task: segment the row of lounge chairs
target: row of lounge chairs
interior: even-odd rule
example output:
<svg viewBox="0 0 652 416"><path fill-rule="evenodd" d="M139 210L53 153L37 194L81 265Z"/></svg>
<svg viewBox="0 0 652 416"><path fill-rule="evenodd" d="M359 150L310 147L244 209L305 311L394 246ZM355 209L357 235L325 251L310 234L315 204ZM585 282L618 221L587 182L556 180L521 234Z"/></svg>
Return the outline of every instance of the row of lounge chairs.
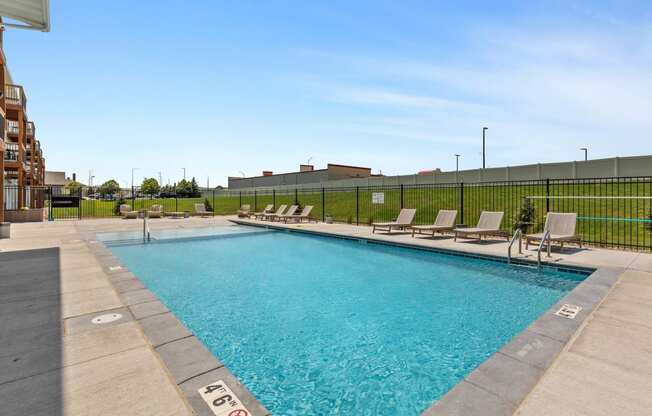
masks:
<svg viewBox="0 0 652 416"><path fill-rule="evenodd" d="M186 217L190 214L186 212L165 212L162 205L158 204L151 205L148 210L134 211L129 204L122 204L119 209L121 217L124 219L136 219L141 215L147 215L148 218L161 218L164 216L180 218L181 217ZM205 204L201 203L196 203L194 206L196 215L203 217L212 216L213 212L207 210Z"/></svg>
<svg viewBox="0 0 652 416"><path fill-rule="evenodd" d="M263 211L257 212L251 212L251 209L250 205L243 205L238 212L238 217L243 218L252 218L262 220L285 222L285 223L292 222L315 221L310 215L313 208L313 205L306 205L298 214L299 206L297 205L292 205L288 208L286 204L282 205L273 213L273 204L268 204Z"/></svg>
<svg viewBox="0 0 652 416"><path fill-rule="evenodd" d="M471 238L476 237L481 240L487 237L499 237L509 240L511 234L507 231L500 228L504 217L504 211L482 211L476 227L462 227L456 226L457 210L440 210L433 224L429 225L412 225L416 214L416 209L405 208L400 210L398 217L395 221L387 222L372 222L372 233L383 231L390 233L395 229L404 230L410 230L413 238L417 235L431 235L447 233L453 234L455 242L459 238ZM547 214L543 233L525 234L526 250L532 242L539 241L544 238L546 232L549 232L550 242L560 243L562 250L565 243L577 243L582 248L582 238L575 234L577 213L552 213ZM276 212L272 212L273 204L268 204L262 212L251 212L250 205L243 205L238 212L238 217L287 222L292 221L300 222L313 220L310 216L313 206L307 205L297 215L298 205L292 205L288 209L287 205L280 205Z"/></svg>
<svg viewBox="0 0 652 416"><path fill-rule="evenodd" d="M455 226L457 210L440 210L433 225L412 225L417 209L402 209L394 222L372 223L374 233L378 230L384 230L390 233L392 229L411 230L413 238L416 234L430 234L434 237L436 233L453 233L456 242L458 237L467 238L476 236L480 239L487 236L504 237L509 240L510 234L506 231L501 229L501 224L504 216L503 212L482 211L477 226L469 228L461 228ZM525 235L526 250L530 243L543 240L547 231L551 242L560 243L562 250L565 243L576 243L582 248L582 238L575 233L577 217L577 213L548 213L546 219L543 232Z"/></svg>

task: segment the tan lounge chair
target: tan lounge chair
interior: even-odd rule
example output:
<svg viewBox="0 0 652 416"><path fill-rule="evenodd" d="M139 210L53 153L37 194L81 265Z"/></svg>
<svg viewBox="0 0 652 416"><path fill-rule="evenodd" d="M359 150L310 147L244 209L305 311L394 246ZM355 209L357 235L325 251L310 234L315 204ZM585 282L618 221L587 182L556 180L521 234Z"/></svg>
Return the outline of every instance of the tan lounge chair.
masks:
<svg viewBox="0 0 652 416"><path fill-rule="evenodd" d="M282 215L279 219L287 223L289 221L303 222L304 219L308 221L309 222L312 220L309 215L310 215L311 211L314 207L310 205L306 205L302 210L300 214L286 215Z"/></svg>
<svg viewBox="0 0 652 416"><path fill-rule="evenodd" d="M251 208L249 204L245 204L241 206L240 210L238 210L237 215L240 218L247 218L250 216L251 212Z"/></svg>
<svg viewBox="0 0 652 416"><path fill-rule="evenodd" d="M261 214L261 219L264 220L271 220L272 217L277 217L283 215L288 205L284 204L280 206L279 207L275 213L269 213L262 215Z"/></svg>
<svg viewBox="0 0 652 416"><path fill-rule="evenodd" d="M268 204L264 209L263 211L259 212L254 212L254 213L250 215L253 216L255 219L264 217L266 215L272 212L273 208L273 204Z"/></svg>
<svg viewBox="0 0 652 416"><path fill-rule="evenodd" d="M276 214L271 214L265 217L269 220L273 221L278 220L280 221L282 217L291 216L295 214L298 208L298 205L293 205L288 208L288 210L283 214L278 215Z"/></svg>
<svg viewBox="0 0 652 416"><path fill-rule="evenodd" d="M550 243L555 242L560 243L560 249L563 250L564 244L569 242L578 244L581 249L582 247L582 241L581 237L575 234L577 218L577 213L557 213L549 212L546 217L543 233L529 234L525 236L526 242L526 249L528 249L530 242L542 240L546 232L550 232Z"/></svg>
<svg viewBox="0 0 652 416"><path fill-rule="evenodd" d="M417 234L425 234L432 233L432 238L438 232L440 233L453 231L455 225L455 221L457 216L457 210L439 210L438 214L433 225L423 225L411 226L412 234L412 238Z"/></svg>
<svg viewBox="0 0 652 416"><path fill-rule="evenodd" d="M203 203L194 203L195 213L201 217L213 216L213 212L207 210L205 204Z"/></svg>
<svg viewBox="0 0 652 416"><path fill-rule="evenodd" d="M151 206L149 210L147 212L148 218L161 218L163 214L163 209L162 205L156 204Z"/></svg>
<svg viewBox="0 0 652 416"><path fill-rule="evenodd" d="M416 213L416 209L407 209L403 208L400 212L396 220L392 222L372 223L373 228L371 233L375 233L376 229L385 230L390 233L393 228L400 229L404 229L410 227L414 219Z"/></svg>
<svg viewBox="0 0 652 416"><path fill-rule="evenodd" d="M121 215L123 219L137 219L138 217L139 212L138 211L134 211L132 210L130 205L126 204L121 204L119 209L120 211L120 215Z"/></svg>
<svg viewBox="0 0 652 416"><path fill-rule="evenodd" d="M500 226L505 212L497 212L483 211L480 216L477 226L473 228L454 228L455 238L456 242L459 235L464 238L470 238L470 236L477 236L481 241L483 237L490 236L499 236L509 239L509 233L500 229Z"/></svg>

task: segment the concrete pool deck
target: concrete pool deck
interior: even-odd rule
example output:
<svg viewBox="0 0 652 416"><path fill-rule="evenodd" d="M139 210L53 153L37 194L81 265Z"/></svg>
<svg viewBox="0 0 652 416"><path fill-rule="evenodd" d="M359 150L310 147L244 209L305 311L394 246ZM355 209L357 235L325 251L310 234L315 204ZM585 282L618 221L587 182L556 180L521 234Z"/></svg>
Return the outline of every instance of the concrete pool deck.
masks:
<svg viewBox="0 0 652 416"><path fill-rule="evenodd" d="M204 358L205 352L183 328L175 328L175 320L168 320L171 314L128 272L113 268L113 258L87 242L100 232L142 230L142 222L115 219L12 225L12 239L0 241L0 400L7 414L88 415L159 414L163 415L206 414L207 408L197 396L196 389L215 380L228 378L231 374L211 355ZM619 269L619 278L602 303L595 308L549 367L520 406L507 401L503 412L523 415L646 414L652 403L648 393L652 378L652 254L590 249L552 255L555 264ZM450 239L412 238L408 235L371 235L371 228L340 224L287 225L287 227L362 238L368 238L494 256L506 256L506 242L485 243L455 242ZM228 224L228 217L150 220L151 229L202 227ZM88 323L91 317L109 312L122 314L124 319L97 328ZM501 405L507 392L481 390L487 380L469 380L467 388L479 389ZM255 408L253 414L267 414L244 390L236 392L246 404ZM525 377L516 371L507 377ZM200 357L196 360L183 360L187 356ZM498 386L502 380L488 380Z"/></svg>

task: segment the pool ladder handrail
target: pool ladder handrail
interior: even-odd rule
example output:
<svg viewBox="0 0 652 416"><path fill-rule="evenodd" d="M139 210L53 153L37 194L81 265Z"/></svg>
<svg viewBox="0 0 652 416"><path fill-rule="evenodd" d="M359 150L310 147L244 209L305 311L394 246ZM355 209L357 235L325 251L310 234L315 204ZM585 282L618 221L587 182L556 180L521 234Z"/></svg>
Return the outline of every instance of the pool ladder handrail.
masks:
<svg viewBox="0 0 652 416"><path fill-rule="evenodd" d="M512 253L512 247L517 238L518 238L518 250L519 254L522 254L522 230L519 228L517 228L512 237L509 244L508 249L508 264L512 263L511 262L512 256L511 251Z"/></svg>
<svg viewBox="0 0 652 416"><path fill-rule="evenodd" d="M150 231L149 226L147 220L147 215L143 215L143 242L146 243L151 241Z"/></svg>
<svg viewBox="0 0 652 416"><path fill-rule="evenodd" d="M537 250L537 262L539 270L541 267L541 252L543 248L543 246L546 242L547 240L547 258L551 258L551 252L550 231L546 230L543 237L540 242L539 246Z"/></svg>

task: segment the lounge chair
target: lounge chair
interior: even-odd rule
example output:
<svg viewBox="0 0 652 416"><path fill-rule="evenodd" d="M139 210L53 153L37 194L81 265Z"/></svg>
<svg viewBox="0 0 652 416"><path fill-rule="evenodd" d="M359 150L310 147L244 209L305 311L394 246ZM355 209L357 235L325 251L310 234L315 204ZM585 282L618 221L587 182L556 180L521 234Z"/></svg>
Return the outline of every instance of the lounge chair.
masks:
<svg viewBox="0 0 652 416"><path fill-rule="evenodd" d="M465 238L476 235L481 241L483 237L490 236L499 236L509 239L510 235L506 231L499 229L505 212L497 212L483 211L480 216L477 226L473 228L454 228L455 241L457 241L458 236Z"/></svg>
<svg viewBox="0 0 652 416"><path fill-rule="evenodd" d="M407 209L403 208L400 212L396 220L391 222L372 223L373 228L371 233L375 233L376 229L385 230L390 233L393 228L400 229L404 229L410 227L414 219L416 213L416 209Z"/></svg>
<svg viewBox="0 0 652 416"><path fill-rule="evenodd" d="M259 212L254 212L254 213L250 215L253 216L255 219L264 217L266 215L272 212L274 204L268 204L263 211Z"/></svg>
<svg viewBox="0 0 652 416"><path fill-rule="evenodd" d="M276 214L271 214L266 216L266 218L272 221L278 220L280 221L282 217L291 216L295 214L298 208L298 205L293 205L288 208L288 210L283 214L278 215Z"/></svg>
<svg viewBox="0 0 652 416"><path fill-rule="evenodd" d="M121 204L119 210L121 215L123 219L137 219L138 217L139 212L138 211L134 211L132 210L130 205L126 204Z"/></svg>
<svg viewBox="0 0 652 416"><path fill-rule="evenodd" d="M453 231L455 225L455 221L457 216L457 210L440 210L437 215L434 224L430 225L421 225L411 226L412 234L412 238L417 234L427 234L432 233L432 238L438 232L440 233Z"/></svg>
<svg viewBox="0 0 652 416"><path fill-rule="evenodd" d="M163 214L163 209L162 205L156 204L151 206L149 210L147 212L148 218L161 218Z"/></svg>
<svg viewBox="0 0 652 416"><path fill-rule="evenodd" d="M241 206L241 207L237 212L237 216L240 218L247 218L250 216L251 212L251 208L249 204L245 204Z"/></svg>
<svg viewBox="0 0 652 416"><path fill-rule="evenodd" d="M550 232L550 243L555 242L560 243L560 249L563 250L564 244L568 242L577 243L581 249L582 247L582 241L581 237L575 234L577 218L577 213L557 213L549 212L546 217L543 233L531 234L525 236L526 244L526 249L528 249L530 242L539 241L544 238L546 232Z"/></svg>
<svg viewBox="0 0 652 416"><path fill-rule="evenodd" d="M275 213L269 213L261 215L261 219L266 220L271 220L273 216L274 217L277 217L283 215L288 205L284 204L280 206L279 207Z"/></svg>
<svg viewBox="0 0 652 416"><path fill-rule="evenodd" d="M279 220L281 220L287 223L289 221L303 222L304 219L310 222L311 220L310 216L309 216L311 211L314 207L310 205L306 205L302 210L300 214L287 215L283 215L279 217Z"/></svg>
<svg viewBox="0 0 652 416"><path fill-rule="evenodd" d="M205 217L214 215L213 214L213 212L207 210L205 204L203 203L198 203L194 204L195 209L195 213L201 217Z"/></svg>

